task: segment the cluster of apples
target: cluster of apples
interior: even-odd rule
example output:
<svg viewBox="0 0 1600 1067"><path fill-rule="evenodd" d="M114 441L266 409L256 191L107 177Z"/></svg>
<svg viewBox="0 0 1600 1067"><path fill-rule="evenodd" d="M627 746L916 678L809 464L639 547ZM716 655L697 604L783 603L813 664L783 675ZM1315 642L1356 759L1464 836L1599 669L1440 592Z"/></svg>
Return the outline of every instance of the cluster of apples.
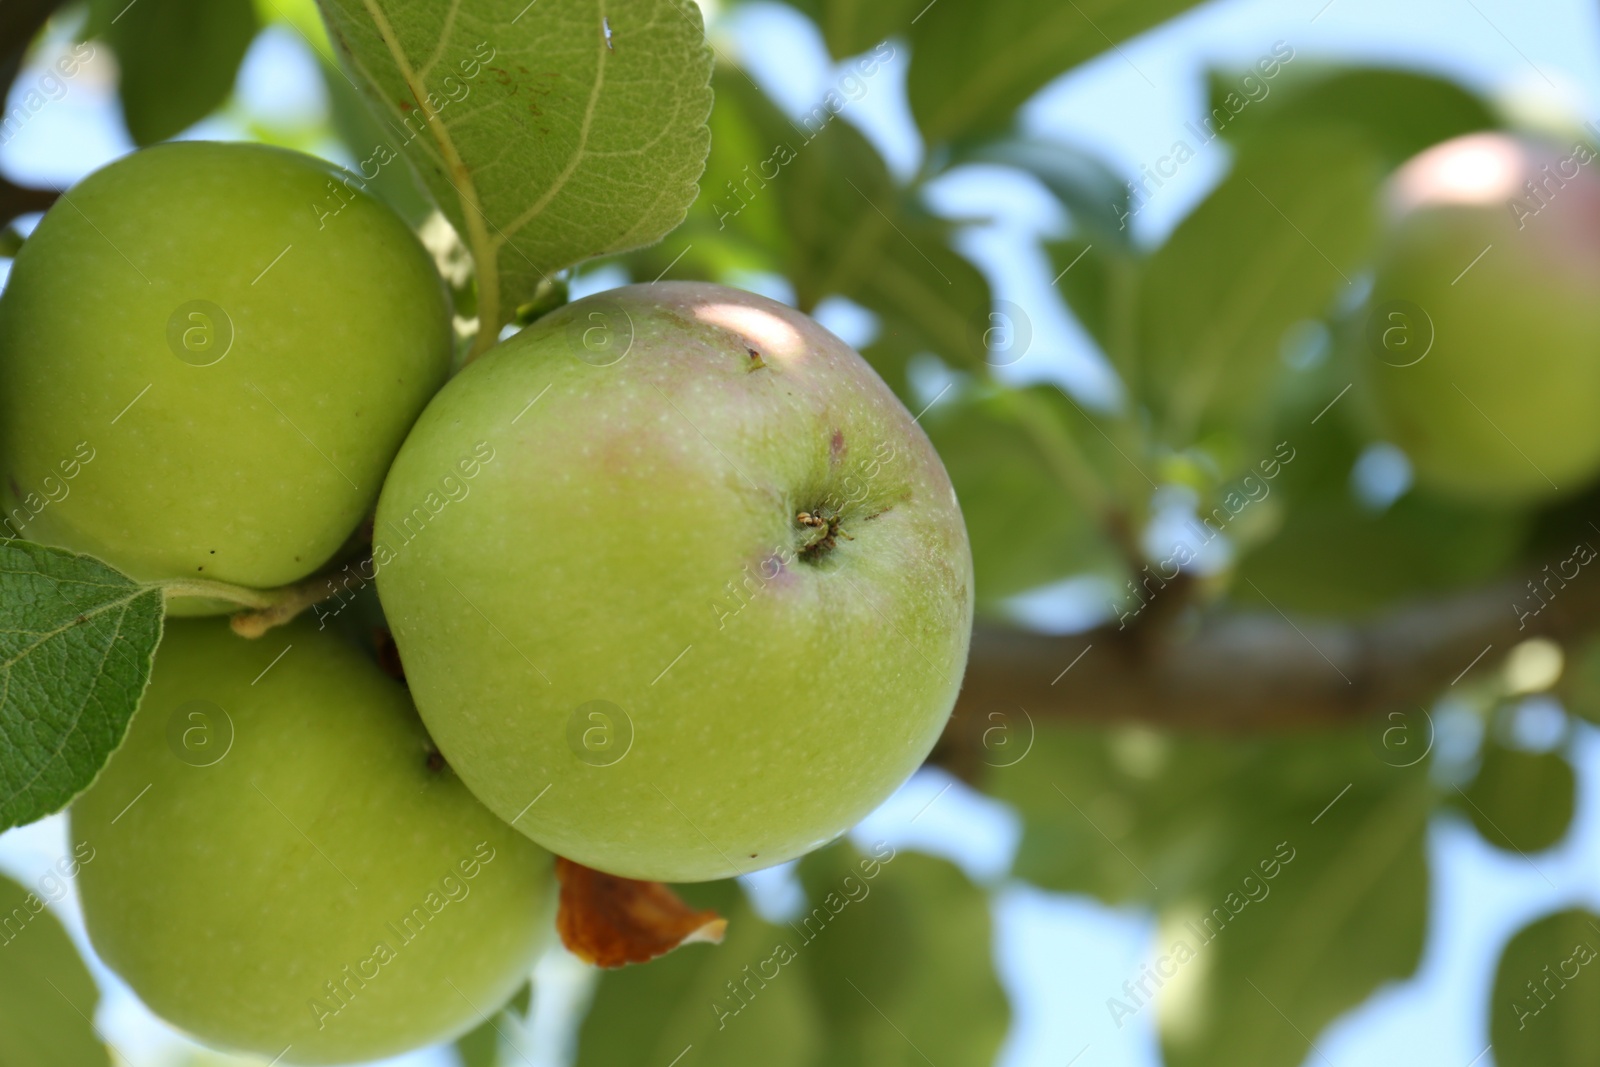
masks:
<svg viewBox="0 0 1600 1067"><path fill-rule="evenodd" d="M147 692L123 745L71 812L71 833L95 849L79 878L86 925L98 953L158 1014L212 1045L305 1063L362 1061L452 1037L493 1012L526 976L550 926L552 853L624 877L671 882L726 878L793 858L836 837L896 789L932 748L961 681L973 610L970 554L954 492L925 435L859 355L800 313L755 295L699 282L631 286L567 305L457 369L451 303L430 256L402 220L331 165L259 145L179 143L142 150L88 177L50 210L19 252L0 306L0 448L5 534L92 554L170 594L169 617ZM252 641L229 628L226 589L279 590L349 558L374 582L404 667L405 687L335 626L328 606ZM326 211L331 182L345 206Z"/></svg>

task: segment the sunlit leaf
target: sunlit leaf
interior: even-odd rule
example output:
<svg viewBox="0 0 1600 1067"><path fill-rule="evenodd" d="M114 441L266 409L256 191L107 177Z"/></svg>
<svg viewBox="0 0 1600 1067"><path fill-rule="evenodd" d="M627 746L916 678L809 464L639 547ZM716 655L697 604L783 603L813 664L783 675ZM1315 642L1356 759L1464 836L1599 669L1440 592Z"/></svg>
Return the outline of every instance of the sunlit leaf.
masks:
<svg viewBox="0 0 1600 1067"><path fill-rule="evenodd" d="M553 272L586 259L655 242L679 223L694 197L707 152L711 59L697 6L687 0L543 0L495 0L469 5L377 0L321 0L333 40L392 132L391 150L404 151L477 260L480 311L491 337Z"/></svg>

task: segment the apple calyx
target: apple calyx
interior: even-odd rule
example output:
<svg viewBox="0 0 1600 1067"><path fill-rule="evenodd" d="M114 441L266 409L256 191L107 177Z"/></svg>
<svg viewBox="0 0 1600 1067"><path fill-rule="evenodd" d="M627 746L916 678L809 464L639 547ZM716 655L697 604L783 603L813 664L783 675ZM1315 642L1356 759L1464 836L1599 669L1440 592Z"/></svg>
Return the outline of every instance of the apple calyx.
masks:
<svg viewBox="0 0 1600 1067"><path fill-rule="evenodd" d="M815 512L802 510L795 515L797 524L809 531L806 539L799 549L799 556L803 561L815 564L829 551L836 546L837 538L853 539L841 529L839 515L826 513L819 509Z"/></svg>

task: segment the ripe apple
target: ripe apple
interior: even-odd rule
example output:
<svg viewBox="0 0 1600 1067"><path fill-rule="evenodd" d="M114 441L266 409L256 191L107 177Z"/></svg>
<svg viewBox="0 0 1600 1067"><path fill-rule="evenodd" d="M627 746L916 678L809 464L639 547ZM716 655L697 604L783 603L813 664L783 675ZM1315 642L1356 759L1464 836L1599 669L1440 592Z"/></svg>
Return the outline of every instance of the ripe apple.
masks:
<svg viewBox="0 0 1600 1067"><path fill-rule="evenodd" d="M303 622L255 642L234 636L220 619L169 622L148 689L124 744L71 811L72 837L94 850L79 879L87 933L100 956L157 1014L211 1045L301 1064L365 1061L453 1037L494 1011L527 976L548 929L552 858L480 805L437 756L403 689L352 646Z"/></svg>
<svg viewBox="0 0 1600 1067"><path fill-rule="evenodd" d="M925 434L859 355L803 314L759 296L713 284L678 282L630 286L578 301L541 320L467 367L430 404L397 457L381 495L374 546L378 588L424 722L459 774L486 805L552 851L603 871L644 880L693 881L726 877L788 860L836 837L887 797L921 762L940 733L962 679L974 598L968 541L952 487Z"/></svg>
<svg viewBox="0 0 1600 1067"><path fill-rule="evenodd" d="M1491 502L1521 502L1577 491L1594 476L1600 460L1600 300L1600 159L1584 144L1565 149L1499 133L1480 133L1441 143L1410 160L1395 175L1388 190L1391 222L1371 297L1361 367L1385 434L1407 453L1421 482L1454 495Z"/></svg>
<svg viewBox="0 0 1600 1067"><path fill-rule="evenodd" d="M142 580L205 578L262 588L294 582L328 560L373 506L386 469L413 420L448 373L451 313L431 258L399 217L336 167L307 156L261 145L185 142L140 150L89 176L54 205L19 251L0 308L0 534L89 552Z"/></svg>

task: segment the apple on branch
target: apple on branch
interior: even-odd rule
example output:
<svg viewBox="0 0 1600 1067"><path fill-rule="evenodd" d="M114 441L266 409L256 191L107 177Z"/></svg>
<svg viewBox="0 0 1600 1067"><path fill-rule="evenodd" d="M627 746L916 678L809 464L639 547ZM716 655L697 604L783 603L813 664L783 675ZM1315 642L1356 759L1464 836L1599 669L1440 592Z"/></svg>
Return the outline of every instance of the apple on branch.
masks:
<svg viewBox="0 0 1600 1067"><path fill-rule="evenodd" d="M472 363L433 399L405 443L382 490L373 540L379 592L422 717L451 765L486 805L548 849L591 868L628 878L684 882L729 877L795 858L835 838L878 805L916 769L939 736L961 683L973 612L972 563L959 506L937 454L911 416L860 356L806 316L768 299L713 284L673 282L616 289L563 307ZM438 487L465 462L475 463L470 491L446 497Z"/></svg>

